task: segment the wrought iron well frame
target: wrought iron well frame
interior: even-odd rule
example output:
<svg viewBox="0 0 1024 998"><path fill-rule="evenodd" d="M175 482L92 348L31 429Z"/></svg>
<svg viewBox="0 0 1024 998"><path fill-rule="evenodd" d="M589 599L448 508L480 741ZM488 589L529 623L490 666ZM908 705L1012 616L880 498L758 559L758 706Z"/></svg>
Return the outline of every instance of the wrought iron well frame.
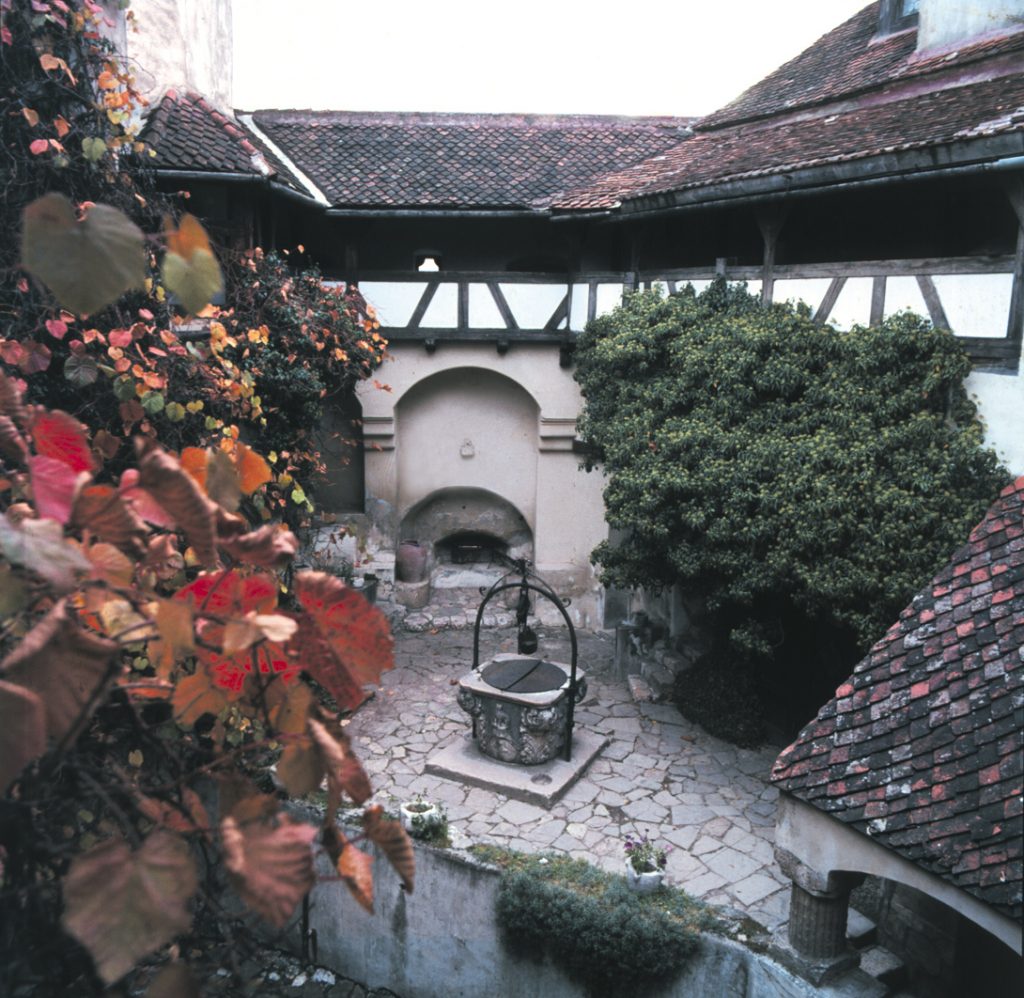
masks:
<svg viewBox="0 0 1024 998"><path fill-rule="evenodd" d="M513 572L508 573L499 579L486 591L481 587L483 599L478 609L474 626L472 670L477 670L479 666L479 652L481 625L486 606L496 595L514 589L520 590L520 606L518 622L521 628L525 622L524 596L528 607L528 595L531 590L555 604L562 616L569 631L571 649L570 678L566 716L566 726L564 756L565 761L571 761L571 756L577 682L578 645L574 626L565 606L571 601L559 597L548 583L532 572L530 563L525 559L505 559L512 564L514 573L521 575L520 581L510 582L505 581ZM477 737L475 716L472 723L472 738Z"/></svg>

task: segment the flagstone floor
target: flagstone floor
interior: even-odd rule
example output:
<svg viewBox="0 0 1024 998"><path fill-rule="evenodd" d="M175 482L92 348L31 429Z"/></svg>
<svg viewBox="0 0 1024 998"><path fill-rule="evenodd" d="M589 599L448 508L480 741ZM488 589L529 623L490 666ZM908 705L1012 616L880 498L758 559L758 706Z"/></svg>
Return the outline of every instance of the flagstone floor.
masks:
<svg viewBox="0 0 1024 998"><path fill-rule="evenodd" d="M377 791L374 799L391 808L417 794L444 802L458 844L485 843L503 845L525 851L562 851L617 873L622 870L625 835L642 833L672 846L667 866L668 880L699 898L737 910L772 930L788 919L789 883L773 863L773 841L777 793L766 780L778 747L743 750L711 736L681 716L671 704L634 704L625 683L613 674L613 640L606 634L579 632L579 665L588 673L589 691L576 713L577 725L609 736L608 744L575 785L548 810L495 792L466 786L424 772L428 757L469 732L469 719L456 704L457 681L471 666L472 630L443 630L436 633L396 633L396 668L383 677L382 688L349 721L349 732ZM482 631L481 657L515 649L515 631L510 629ZM541 631L541 653L566 662L568 642L556 628Z"/></svg>

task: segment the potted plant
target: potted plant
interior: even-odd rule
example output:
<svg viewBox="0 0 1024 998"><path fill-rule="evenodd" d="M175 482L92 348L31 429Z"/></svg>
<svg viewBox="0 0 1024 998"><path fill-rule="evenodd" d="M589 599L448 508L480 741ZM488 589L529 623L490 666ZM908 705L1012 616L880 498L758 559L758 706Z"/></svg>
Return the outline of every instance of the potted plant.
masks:
<svg viewBox="0 0 1024 998"><path fill-rule="evenodd" d="M445 819L443 811L438 805L424 799L420 794L414 800L405 802L400 805L401 820L406 831L414 837L421 838L427 837L435 827L441 825Z"/></svg>
<svg viewBox="0 0 1024 998"><path fill-rule="evenodd" d="M661 847L650 841L646 835L638 839L627 835L625 843L627 885L632 890L643 894L655 892L662 885L669 847Z"/></svg>

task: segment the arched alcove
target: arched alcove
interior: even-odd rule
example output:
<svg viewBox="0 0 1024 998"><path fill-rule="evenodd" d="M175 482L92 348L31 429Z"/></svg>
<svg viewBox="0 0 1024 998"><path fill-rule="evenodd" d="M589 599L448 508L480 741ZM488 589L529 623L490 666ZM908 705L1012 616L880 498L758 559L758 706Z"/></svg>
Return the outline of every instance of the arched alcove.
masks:
<svg viewBox="0 0 1024 998"><path fill-rule="evenodd" d="M526 524L532 538L536 502L539 407L531 395L515 380L484 368L462 367L438 372L416 383L404 394L395 407L395 434L398 504L404 531L408 514L432 496L458 490L473 495L474 508L483 514L482 496L487 495L494 510L507 503ZM463 522L460 529L477 530L472 522ZM441 536L415 538L435 543Z"/></svg>

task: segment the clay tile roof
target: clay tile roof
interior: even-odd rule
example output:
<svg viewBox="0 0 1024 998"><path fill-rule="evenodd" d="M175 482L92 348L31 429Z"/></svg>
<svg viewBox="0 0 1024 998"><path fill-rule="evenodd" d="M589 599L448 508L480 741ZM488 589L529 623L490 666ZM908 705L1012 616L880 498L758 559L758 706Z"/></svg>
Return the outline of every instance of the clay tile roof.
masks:
<svg viewBox="0 0 1024 998"><path fill-rule="evenodd" d="M855 161L895 152L929 149L975 137L1024 132L1024 74L1008 77L910 96L874 105L837 108L834 112L810 117L762 121L710 131L699 131L667 151L630 168L601 178L589 186L554 197L552 204L561 209L607 208L632 197L711 186L749 178L785 174L801 169Z"/></svg>
<svg viewBox="0 0 1024 998"><path fill-rule="evenodd" d="M537 199L587 182L598 175L627 166L675 145L692 119L583 116L444 114L261 110L253 114L254 125L323 191L335 207L526 209Z"/></svg>
<svg viewBox="0 0 1024 998"><path fill-rule="evenodd" d="M1024 835L1024 483L1024 476L1008 487L944 570L920 593L827 704L775 762L771 779L781 789L850 825L879 843L1018 920L1022 913L1022 850Z"/></svg>
<svg viewBox="0 0 1024 998"><path fill-rule="evenodd" d="M199 94L192 92L181 95L170 89L151 112L140 136L156 153L153 163L156 169L243 173L252 174L254 178L271 177L296 189L302 189L285 166L258 144L235 120L213 107Z"/></svg>

